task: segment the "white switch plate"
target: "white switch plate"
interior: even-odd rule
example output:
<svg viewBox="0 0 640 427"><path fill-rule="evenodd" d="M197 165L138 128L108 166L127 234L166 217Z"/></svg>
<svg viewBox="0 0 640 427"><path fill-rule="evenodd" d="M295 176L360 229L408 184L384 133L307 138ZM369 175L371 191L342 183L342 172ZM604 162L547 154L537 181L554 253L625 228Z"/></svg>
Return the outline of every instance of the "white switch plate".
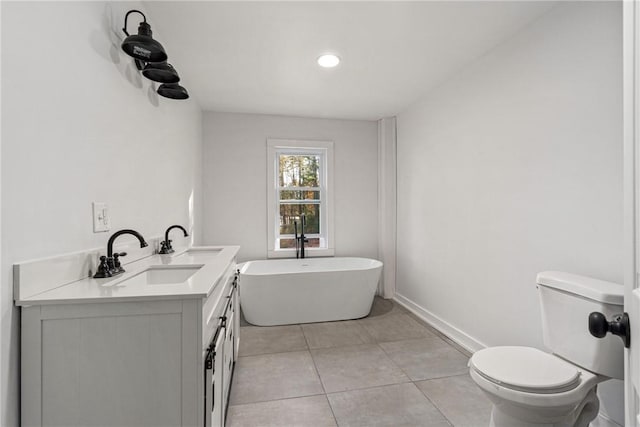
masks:
<svg viewBox="0 0 640 427"><path fill-rule="evenodd" d="M92 202L93 210L93 229L94 233L102 232L106 232L110 230L110 218L108 210L108 205L103 202Z"/></svg>

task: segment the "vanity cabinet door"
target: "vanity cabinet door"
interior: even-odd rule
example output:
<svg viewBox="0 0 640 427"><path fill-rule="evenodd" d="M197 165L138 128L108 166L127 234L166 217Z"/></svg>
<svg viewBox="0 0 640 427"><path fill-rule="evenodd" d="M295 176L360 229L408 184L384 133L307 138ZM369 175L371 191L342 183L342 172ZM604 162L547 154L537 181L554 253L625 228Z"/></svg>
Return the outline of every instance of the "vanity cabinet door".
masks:
<svg viewBox="0 0 640 427"><path fill-rule="evenodd" d="M226 334L224 346L224 367L223 380L224 406L226 406L229 395L230 388L233 369L234 357L234 328L235 314L232 308L232 298L229 298L229 304L227 309L226 322L227 328L225 332Z"/></svg>
<svg viewBox="0 0 640 427"><path fill-rule="evenodd" d="M238 283L238 274L236 273L233 284L234 289L233 298L233 307L235 318L233 325L234 333L234 357L233 355L234 362L237 360L239 351L240 333L240 297Z"/></svg>
<svg viewBox="0 0 640 427"><path fill-rule="evenodd" d="M222 427L224 424L224 407L226 403L223 397L224 350L226 338L226 328L222 324L214 341L207 354L205 362L205 427Z"/></svg>

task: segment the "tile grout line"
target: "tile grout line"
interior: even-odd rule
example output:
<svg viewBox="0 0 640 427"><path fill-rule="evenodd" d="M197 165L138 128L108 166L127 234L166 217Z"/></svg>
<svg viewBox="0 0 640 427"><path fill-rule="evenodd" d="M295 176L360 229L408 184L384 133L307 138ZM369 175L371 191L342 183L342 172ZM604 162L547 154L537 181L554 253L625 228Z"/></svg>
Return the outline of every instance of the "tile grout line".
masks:
<svg viewBox="0 0 640 427"><path fill-rule="evenodd" d="M309 341L306 335L302 324L300 324L298 325L300 329L306 344L308 350L309 350L310 352L311 348L309 344Z"/></svg>
<svg viewBox="0 0 640 427"><path fill-rule="evenodd" d="M413 383L410 379L407 381L396 383L384 384L364 387L344 390L332 392L327 393L327 397L329 395L333 395L342 393L346 393L358 391L362 391L376 389L381 388L398 385L408 384L412 384Z"/></svg>
<svg viewBox="0 0 640 427"><path fill-rule="evenodd" d="M308 349L312 362L314 369L319 380L326 400L332 415L334 421L337 427L338 423L334 410L328 397L328 394L321 376L320 376L318 368L312 352L310 348ZM308 341L306 336L304 333L304 329L301 325L302 332L308 347L309 347Z"/></svg>
<svg viewBox="0 0 640 427"><path fill-rule="evenodd" d="M309 349L294 349L296 350L278 351L274 352L260 353L244 355L240 355L237 357L249 357L264 356L280 354L292 353L296 352L305 351Z"/></svg>
<svg viewBox="0 0 640 427"><path fill-rule="evenodd" d="M376 342L376 345L380 348L383 353L393 364L395 366L407 377L410 382L413 382L413 380L406 371L399 366L397 362L395 362L379 343L380 342Z"/></svg>
<svg viewBox="0 0 640 427"><path fill-rule="evenodd" d="M300 396L286 397L275 399L266 400L262 400L254 402L248 402L237 404L229 405L230 407L233 406L237 407L240 406L254 405L255 404L273 402L288 400L292 400L297 399L313 397L318 396L322 396L325 394L320 393L318 394L314 394L304 395Z"/></svg>
<svg viewBox="0 0 640 427"><path fill-rule="evenodd" d="M258 353L250 354L242 354L240 351L239 357L246 357L259 356L277 354L289 353L294 352L308 350L309 348L308 344L304 335L303 330L300 331L305 339L305 348L287 350L281 351L283 350L270 351ZM263 328L265 327L253 326L242 326L240 332L242 333L242 328ZM295 325L283 325L286 326L300 326L300 324ZM274 326L275 329L281 326ZM265 328L271 328L270 326Z"/></svg>
<svg viewBox="0 0 640 427"><path fill-rule="evenodd" d="M434 407L451 426L454 426L454 424L444 413L437 404L433 401L426 395L424 391L413 382L414 385L419 391Z"/></svg>
<svg viewBox="0 0 640 427"><path fill-rule="evenodd" d="M304 398L318 396L326 396L326 393L314 393L310 394L304 394L299 396L295 396L276 398L272 399L260 400L235 404L229 404L229 407L235 407L262 403L282 401L283 400L291 400L300 398Z"/></svg>
<svg viewBox="0 0 640 427"><path fill-rule="evenodd" d="M333 408L330 401L329 401L327 392L317 367L316 362L313 356L312 350L309 344L309 342L303 327L300 323L300 328L302 332L304 338L312 361L313 366L322 388L324 394L323 394L331 412L335 425L338 426L337 418Z"/></svg>
<svg viewBox="0 0 640 427"><path fill-rule="evenodd" d="M268 356L282 354L301 352L307 351L310 349L295 349L297 350L283 351L278 352L262 353L256 354L242 355L238 355L238 358L248 358L264 356Z"/></svg>
<svg viewBox="0 0 640 427"><path fill-rule="evenodd" d="M415 380L393 360L383 347L379 345L381 343L376 343L390 360L408 377L411 382L417 382L434 380L438 379L449 378L468 375L468 373L437 376L428 378L418 379ZM424 339L430 339L428 338L419 338L417 339L413 339L394 341L390 341L380 342L385 344L390 343L397 343L403 341L411 341L415 340L416 341ZM443 340L443 341L448 347L452 347L450 344Z"/></svg>

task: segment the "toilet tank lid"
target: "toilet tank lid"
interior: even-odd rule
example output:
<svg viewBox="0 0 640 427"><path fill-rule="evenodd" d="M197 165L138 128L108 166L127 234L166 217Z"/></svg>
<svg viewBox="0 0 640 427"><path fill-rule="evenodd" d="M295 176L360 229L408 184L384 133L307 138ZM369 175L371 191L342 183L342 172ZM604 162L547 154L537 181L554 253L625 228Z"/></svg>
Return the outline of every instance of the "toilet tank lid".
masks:
<svg viewBox="0 0 640 427"><path fill-rule="evenodd" d="M564 272L552 271L539 272L536 279L539 285L560 290L585 297L594 301L622 306L624 302L624 287L619 284Z"/></svg>

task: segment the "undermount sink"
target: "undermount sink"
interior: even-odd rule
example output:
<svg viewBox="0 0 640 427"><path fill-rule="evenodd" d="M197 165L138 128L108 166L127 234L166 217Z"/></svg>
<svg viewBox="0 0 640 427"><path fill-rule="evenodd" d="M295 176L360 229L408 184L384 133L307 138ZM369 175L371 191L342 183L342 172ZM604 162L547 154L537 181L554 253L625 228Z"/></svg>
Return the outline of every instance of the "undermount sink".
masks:
<svg viewBox="0 0 640 427"><path fill-rule="evenodd" d="M120 286L143 285L181 284L186 281L202 267L202 265L194 265L190 266L171 267L159 266L151 267L119 283Z"/></svg>
<svg viewBox="0 0 640 427"><path fill-rule="evenodd" d="M220 253L222 249L205 249L191 248L184 252L171 257L174 261L197 262L206 262L211 259L217 257Z"/></svg>

